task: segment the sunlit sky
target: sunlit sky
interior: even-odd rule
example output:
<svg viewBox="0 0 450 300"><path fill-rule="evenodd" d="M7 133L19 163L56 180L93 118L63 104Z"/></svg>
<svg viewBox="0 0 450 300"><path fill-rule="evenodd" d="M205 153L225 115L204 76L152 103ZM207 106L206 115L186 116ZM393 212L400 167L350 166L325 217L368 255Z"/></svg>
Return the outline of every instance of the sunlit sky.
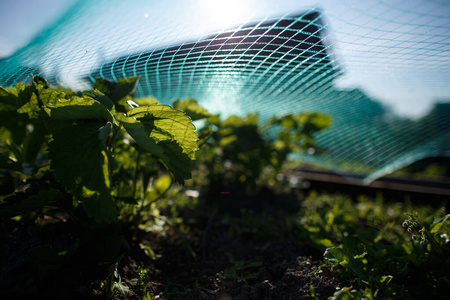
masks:
<svg viewBox="0 0 450 300"><path fill-rule="evenodd" d="M26 45L34 36L57 20L62 13L72 5L77 0L0 0L0 57L11 55L19 48Z"/></svg>
<svg viewBox="0 0 450 300"><path fill-rule="evenodd" d="M329 34L327 38L340 65L346 71L335 84L342 88L360 88L370 96L390 106L398 113L409 115L420 115L429 110L435 101L450 101L450 80L444 78L450 78L450 1L404 0L374 0L368 1L344 0L340 1L324 0L320 1L276 0L229 0L225 1L197 0L188 3L196 3L196 15L181 16L192 20L179 34L181 40L184 34L200 35L269 16L280 16L314 7L322 9ZM0 57L11 55L18 49L24 46L35 36L58 19L77 0L2 0L0 8ZM168 7L180 15L186 2L166 0L152 3L154 9L160 9L162 15L169 16ZM151 19L151 14L141 10L141 19ZM124 9L134 1L123 1ZM165 24L170 31L172 19ZM423 45L427 46L422 49L414 46ZM431 27L435 32L430 32ZM436 61L437 56L441 61Z"/></svg>

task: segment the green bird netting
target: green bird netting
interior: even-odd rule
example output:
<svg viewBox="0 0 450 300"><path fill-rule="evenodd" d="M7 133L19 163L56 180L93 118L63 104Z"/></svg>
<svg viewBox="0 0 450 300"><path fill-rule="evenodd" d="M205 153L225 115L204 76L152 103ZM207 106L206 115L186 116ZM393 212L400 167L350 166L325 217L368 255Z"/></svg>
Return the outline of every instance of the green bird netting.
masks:
<svg viewBox="0 0 450 300"><path fill-rule="evenodd" d="M89 89L96 76L116 80L122 77L141 76L136 92L137 96L154 96L163 103L191 96L213 113L245 115L250 112L258 112L261 119L283 114L316 111L330 114L334 120L329 130L316 136L318 145L327 150L320 154L300 154L294 157L305 161L318 163L340 173L361 176L369 181L425 157L450 155L450 1L323 1L317 2L289 0L233 1L78 1L58 21L13 55L0 61L0 84L9 85L28 79L31 73L43 75L53 84L79 89Z"/></svg>

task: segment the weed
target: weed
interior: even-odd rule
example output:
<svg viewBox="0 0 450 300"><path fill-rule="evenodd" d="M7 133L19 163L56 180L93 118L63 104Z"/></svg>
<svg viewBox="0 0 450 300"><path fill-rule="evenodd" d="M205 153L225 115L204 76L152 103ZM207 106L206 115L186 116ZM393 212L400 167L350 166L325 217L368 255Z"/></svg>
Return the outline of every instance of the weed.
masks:
<svg viewBox="0 0 450 300"><path fill-rule="evenodd" d="M257 262L246 263L241 260L236 260L231 253L225 253L229 257L229 261L232 265L231 267L223 271L221 274L223 278L235 281L239 283L243 282L247 284L249 280L256 279L259 275L260 271L258 270L262 267L262 262L257 261Z"/></svg>

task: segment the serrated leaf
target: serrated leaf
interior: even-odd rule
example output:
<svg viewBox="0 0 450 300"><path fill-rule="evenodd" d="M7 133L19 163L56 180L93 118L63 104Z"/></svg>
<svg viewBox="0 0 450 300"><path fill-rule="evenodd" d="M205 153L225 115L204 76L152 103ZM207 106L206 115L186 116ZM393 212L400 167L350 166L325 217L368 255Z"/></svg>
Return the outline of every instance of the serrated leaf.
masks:
<svg viewBox="0 0 450 300"><path fill-rule="evenodd" d="M128 133L133 138L143 151L149 152L162 160L166 166L173 174L177 182L183 184L185 179L191 178L191 172L193 165L192 159L185 153L183 153L183 149L178 143L173 140L168 140L156 142L146 130L145 125L139 122L134 123L124 123L124 127Z"/></svg>
<svg viewBox="0 0 450 300"><path fill-rule="evenodd" d="M111 99L101 92L97 90L91 90L89 91L85 91L83 92L83 96L86 96L98 101L99 102L104 105L107 109L111 111L114 105L114 104Z"/></svg>
<svg viewBox="0 0 450 300"><path fill-rule="evenodd" d="M55 103L59 100L65 98L66 94L63 92L57 91L53 89L44 89L41 84L40 86L36 88L34 92L31 92L27 102L17 110L20 113L27 113L29 117L34 119L42 117L47 115L43 106ZM28 97L27 92L25 92L24 97Z"/></svg>
<svg viewBox="0 0 450 300"><path fill-rule="evenodd" d="M52 119L59 120L95 119L100 120L105 120L113 122L113 117L109 111L104 105L90 97L86 96L82 97L75 96L68 100L63 99L53 104L49 104L45 106L45 109Z"/></svg>
<svg viewBox="0 0 450 300"><path fill-rule="evenodd" d="M116 82L107 79L97 78L95 82L93 87L101 92L106 95L115 103L126 96L133 93L139 79L135 77L130 77L128 78L121 78Z"/></svg>
<svg viewBox="0 0 450 300"><path fill-rule="evenodd" d="M173 103L173 107L176 109L183 111L194 121L201 119L208 118L212 116L207 110L199 105L195 99L189 98L188 99L182 100L178 100Z"/></svg>
<svg viewBox="0 0 450 300"><path fill-rule="evenodd" d="M40 105L39 104L37 96L34 92L30 98L29 102L17 109L17 112L21 114L28 114L29 119L35 119L39 118L41 114L40 113L42 110Z"/></svg>
<svg viewBox="0 0 450 300"><path fill-rule="evenodd" d="M101 122L82 124L67 124L60 122L59 126L52 127L54 140L49 145L49 156L51 160L51 167L54 171L56 177L60 180L64 187L70 191L79 199L83 201L86 212L98 222L103 222L108 223L115 220L117 213L116 207L110 193L110 187L109 168L112 158L107 154L106 147L100 138L100 129L106 124Z"/></svg>
<svg viewBox="0 0 450 300"><path fill-rule="evenodd" d="M138 82L138 78L136 77L131 77L127 78L121 78L117 81L116 81L114 86L111 92L111 94L110 98L114 101L120 100L121 99L128 95L131 95L134 91L136 87Z"/></svg>
<svg viewBox="0 0 450 300"><path fill-rule="evenodd" d="M22 106L27 103L29 102L34 90L35 90L34 87L28 84L18 83L17 82L14 86L16 91L16 94L18 98L18 107Z"/></svg>
<svg viewBox="0 0 450 300"><path fill-rule="evenodd" d="M96 91L97 90L106 95L109 95L114 85L114 81L112 80L100 78L96 78L95 83L94 81L93 87Z"/></svg>
<svg viewBox="0 0 450 300"><path fill-rule="evenodd" d="M152 105L133 109L128 112L127 116L135 119L145 125L145 129L150 133L152 138L158 142L172 140L176 141L187 155L192 159L195 159L194 151L198 150L198 146L196 142L198 138L195 132L196 128L192 123L190 118L186 116L184 112L174 109L167 105Z"/></svg>
<svg viewBox="0 0 450 300"><path fill-rule="evenodd" d="M195 152L198 148L196 141L198 138L195 132L195 127L191 122L190 118L180 111L172 108L166 105L150 105L152 106L141 107L130 110L126 116L118 114L116 116L117 120L123 122L123 126L130 135L143 150L161 158L167 167L174 175L177 182L184 183L185 179L191 178L191 170L193 166L192 160L195 159Z"/></svg>

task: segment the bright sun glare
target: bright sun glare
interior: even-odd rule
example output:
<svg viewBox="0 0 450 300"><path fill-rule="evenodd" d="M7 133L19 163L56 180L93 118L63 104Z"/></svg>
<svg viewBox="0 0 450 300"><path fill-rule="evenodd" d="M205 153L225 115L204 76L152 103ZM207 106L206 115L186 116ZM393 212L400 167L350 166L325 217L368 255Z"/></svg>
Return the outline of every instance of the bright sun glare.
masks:
<svg viewBox="0 0 450 300"><path fill-rule="evenodd" d="M201 0L200 4L205 15L208 24L206 25L213 27L227 27L240 22L247 20L251 15L251 9L253 0Z"/></svg>

